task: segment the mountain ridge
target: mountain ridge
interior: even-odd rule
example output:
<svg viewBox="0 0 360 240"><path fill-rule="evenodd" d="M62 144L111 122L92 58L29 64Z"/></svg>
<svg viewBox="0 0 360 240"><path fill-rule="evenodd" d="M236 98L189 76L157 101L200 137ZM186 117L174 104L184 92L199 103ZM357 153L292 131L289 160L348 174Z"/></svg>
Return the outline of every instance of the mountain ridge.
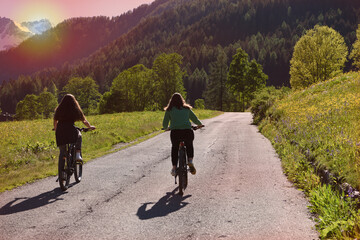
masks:
<svg viewBox="0 0 360 240"><path fill-rule="evenodd" d="M17 46L27 39L37 34L41 34L46 31L53 27L48 19L44 19L37 21L30 21L26 22L18 23L8 18L0 17L0 51L8 50Z"/></svg>

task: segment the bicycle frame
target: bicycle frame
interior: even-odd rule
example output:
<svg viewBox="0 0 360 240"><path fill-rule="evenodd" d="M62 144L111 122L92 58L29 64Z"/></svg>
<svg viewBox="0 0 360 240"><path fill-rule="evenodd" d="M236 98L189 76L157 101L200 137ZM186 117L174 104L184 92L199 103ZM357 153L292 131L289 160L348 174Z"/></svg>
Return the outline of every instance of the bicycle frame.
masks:
<svg viewBox="0 0 360 240"><path fill-rule="evenodd" d="M60 187L64 192L69 186L71 176L72 176L73 173L75 178L76 183L80 183L82 176L82 165L83 165L82 161L80 162L75 160L76 152L76 144L74 143L69 143L71 144L66 144L66 155L64 159L59 159L58 168L58 175L59 175L58 179ZM81 132L83 131L87 131L90 129L85 128L77 129Z"/></svg>

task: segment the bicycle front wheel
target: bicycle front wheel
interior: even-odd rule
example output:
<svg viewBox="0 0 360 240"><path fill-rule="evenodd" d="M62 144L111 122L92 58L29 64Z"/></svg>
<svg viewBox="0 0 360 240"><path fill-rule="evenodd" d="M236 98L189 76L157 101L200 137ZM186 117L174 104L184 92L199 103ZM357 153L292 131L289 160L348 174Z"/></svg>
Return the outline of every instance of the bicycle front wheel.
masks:
<svg viewBox="0 0 360 240"><path fill-rule="evenodd" d="M187 172L186 157L186 153L184 148L181 148L179 151L179 166L178 170L179 170L178 174L179 178L179 194L182 195L183 195L183 191L186 189L187 185L188 178L187 177Z"/></svg>
<svg viewBox="0 0 360 240"><path fill-rule="evenodd" d="M66 158L62 158L64 159L60 159L58 163L58 179L61 190L66 191L68 187L70 179L70 177L68 173L68 162Z"/></svg>

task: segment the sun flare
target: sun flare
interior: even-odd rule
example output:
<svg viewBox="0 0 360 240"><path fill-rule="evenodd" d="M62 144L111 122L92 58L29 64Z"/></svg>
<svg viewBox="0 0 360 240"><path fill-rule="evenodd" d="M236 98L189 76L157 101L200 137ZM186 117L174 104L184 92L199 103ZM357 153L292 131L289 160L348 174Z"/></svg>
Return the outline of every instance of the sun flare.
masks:
<svg viewBox="0 0 360 240"><path fill-rule="evenodd" d="M63 15L63 8L55 1L51 1L40 0L36 1L30 1L18 7L15 14L17 16L16 19L18 19L22 21L34 21L43 19L47 19L51 21L53 23L51 24L56 24L62 20L63 20L64 13Z"/></svg>

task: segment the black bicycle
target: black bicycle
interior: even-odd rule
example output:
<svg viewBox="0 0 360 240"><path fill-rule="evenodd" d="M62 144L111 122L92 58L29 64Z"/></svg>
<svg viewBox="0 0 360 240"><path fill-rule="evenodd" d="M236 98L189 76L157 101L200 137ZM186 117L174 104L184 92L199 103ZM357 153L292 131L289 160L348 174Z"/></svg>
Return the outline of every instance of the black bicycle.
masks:
<svg viewBox="0 0 360 240"><path fill-rule="evenodd" d="M58 166L58 180L61 190L66 191L68 188L70 183L70 179L73 173L75 178L76 183L80 182L82 178L82 168L83 162L81 161L76 161L76 152L75 143L70 143L72 144L66 144L66 157L62 159L59 159ZM76 128L81 132L86 132L92 129L88 128Z"/></svg>
<svg viewBox="0 0 360 240"><path fill-rule="evenodd" d="M179 179L179 195L181 195L182 196L188 184L188 171L190 171L190 169L188 167L188 161L186 151L186 147L184 141L182 140L179 145L178 158L178 166L176 169L175 180L175 184L177 184L176 179L177 176ZM204 127L204 125L202 126L192 126L192 128L194 131L203 127Z"/></svg>

